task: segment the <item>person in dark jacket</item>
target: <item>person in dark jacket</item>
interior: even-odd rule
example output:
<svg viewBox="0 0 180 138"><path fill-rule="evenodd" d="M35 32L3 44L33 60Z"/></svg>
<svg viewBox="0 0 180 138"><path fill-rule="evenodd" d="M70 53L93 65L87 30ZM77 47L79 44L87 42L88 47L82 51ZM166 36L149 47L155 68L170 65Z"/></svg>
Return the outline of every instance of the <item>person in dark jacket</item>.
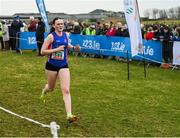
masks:
<svg viewBox="0 0 180 138"><path fill-rule="evenodd" d="M99 22L97 22L96 25L96 35L103 35L103 25Z"/></svg>
<svg viewBox="0 0 180 138"><path fill-rule="evenodd" d="M175 29L173 37L173 41L180 41L180 27L175 27Z"/></svg>
<svg viewBox="0 0 180 138"><path fill-rule="evenodd" d="M155 26L153 27L154 35L152 39L156 41L159 41L160 39L161 34L160 30L158 26Z"/></svg>
<svg viewBox="0 0 180 138"><path fill-rule="evenodd" d="M45 24L41 21L41 17L38 17L37 20L38 24L36 30L36 39L38 48L39 52L38 50L38 55L41 56L41 48L44 41L44 36L45 28Z"/></svg>
<svg viewBox="0 0 180 138"><path fill-rule="evenodd" d="M73 29L71 33L74 34L81 34L81 28L78 22L74 22L74 24Z"/></svg>
<svg viewBox="0 0 180 138"><path fill-rule="evenodd" d="M171 41L172 33L170 31L168 26L164 26L162 33L160 37L161 42L162 40L163 52L163 58L165 63L169 63L169 59L170 61L172 57L172 46Z"/></svg>
<svg viewBox="0 0 180 138"><path fill-rule="evenodd" d="M12 50L15 50L15 48L18 53L18 50L17 50L19 47L19 39L18 41L19 37L20 28L24 26L22 22L23 21L21 21L19 16L15 16L17 17L14 17L14 19L11 25L12 37L13 37L12 42Z"/></svg>

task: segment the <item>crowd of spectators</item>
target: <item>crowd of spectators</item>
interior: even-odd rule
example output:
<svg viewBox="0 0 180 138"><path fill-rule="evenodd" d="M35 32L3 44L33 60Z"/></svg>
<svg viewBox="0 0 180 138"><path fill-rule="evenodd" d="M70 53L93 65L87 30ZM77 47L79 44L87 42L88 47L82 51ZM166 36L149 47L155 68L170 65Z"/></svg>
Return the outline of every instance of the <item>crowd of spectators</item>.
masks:
<svg viewBox="0 0 180 138"><path fill-rule="evenodd" d="M180 26L170 26L162 24L159 24L155 25L147 25L147 26L142 28L143 35L144 39L149 40L159 41L163 44L162 45L163 60L165 60L162 62L168 63L172 62L173 54L172 55L173 51L172 53L173 47L173 41L180 41Z"/></svg>
<svg viewBox="0 0 180 138"><path fill-rule="evenodd" d="M180 41L180 24L179 26L175 25L174 26L170 26L163 24L145 25L141 24L142 34L143 39L147 40L147 41L151 40L156 41L160 41L162 44L162 50L163 58L163 62L167 63L171 63L172 61L173 56L172 52L173 48L173 41ZM120 22L119 22L115 24L114 23L110 21L109 23L105 23L103 24L99 22L90 24L84 23L80 23L76 22L72 23L73 22L65 23L65 30L72 33L72 34L91 35L97 35L114 36L125 37L129 37L129 34L127 25Z"/></svg>
<svg viewBox="0 0 180 138"><path fill-rule="evenodd" d="M115 24L111 21L108 23L102 23L98 22L94 23L76 22L67 22L69 21L65 22L65 31L69 32L73 34L90 35L99 35L114 36L129 37L128 28L126 24L121 24L123 23L119 22Z"/></svg>
<svg viewBox="0 0 180 138"><path fill-rule="evenodd" d="M34 17L30 17L28 23L24 21L21 21L19 16L16 16L10 24L6 20L2 20L0 24L0 32L1 50L6 50L10 49L15 50L18 48L18 39L19 32L29 31L30 32L36 32L36 38L39 43L36 44L38 44L39 52L44 39L43 34L45 31L45 26L40 17L35 19ZM72 21L65 21L65 26L64 31L66 31L73 34L90 35L97 35L114 36L125 37L129 37L129 34L127 25L120 22L114 23L111 21L104 23L99 22L93 23L80 22ZM149 41L150 40L158 41L162 42L163 59L165 63L171 62L172 58L172 42L175 41L180 41L180 24L179 26L173 25L175 26L170 26L162 24L150 25L143 25L142 23L141 27L142 31L142 36L145 40Z"/></svg>
<svg viewBox="0 0 180 138"><path fill-rule="evenodd" d="M36 36L38 48L40 49L44 40L45 25L44 24L41 20L41 18L39 17L35 19L33 16L30 17L28 21L22 21L19 16L15 16L11 22L6 20L2 20L0 23L0 36L1 46L1 50L17 50L15 51L19 52L18 47L19 49L19 36L20 32L36 32ZM40 51L39 54L40 56ZM2 36L2 40L1 38Z"/></svg>

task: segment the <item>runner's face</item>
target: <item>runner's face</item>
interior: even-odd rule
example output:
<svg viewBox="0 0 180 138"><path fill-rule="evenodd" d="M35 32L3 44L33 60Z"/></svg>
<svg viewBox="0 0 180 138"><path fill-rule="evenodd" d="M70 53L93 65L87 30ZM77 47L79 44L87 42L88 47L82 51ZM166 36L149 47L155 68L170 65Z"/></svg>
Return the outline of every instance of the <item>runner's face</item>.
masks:
<svg viewBox="0 0 180 138"><path fill-rule="evenodd" d="M64 21L61 19L59 19L55 21L54 27L56 31L61 32L63 31L64 25Z"/></svg>

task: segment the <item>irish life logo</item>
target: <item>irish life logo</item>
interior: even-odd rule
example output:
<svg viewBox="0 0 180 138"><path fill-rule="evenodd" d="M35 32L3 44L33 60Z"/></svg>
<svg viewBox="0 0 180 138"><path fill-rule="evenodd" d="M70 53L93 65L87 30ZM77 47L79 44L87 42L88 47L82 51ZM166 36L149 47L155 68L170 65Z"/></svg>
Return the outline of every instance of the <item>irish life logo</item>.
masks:
<svg viewBox="0 0 180 138"><path fill-rule="evenodd" d="M131 6L130 8L126 9L126 13L130 15L131 14L132 14L134 10Z"/></svg>

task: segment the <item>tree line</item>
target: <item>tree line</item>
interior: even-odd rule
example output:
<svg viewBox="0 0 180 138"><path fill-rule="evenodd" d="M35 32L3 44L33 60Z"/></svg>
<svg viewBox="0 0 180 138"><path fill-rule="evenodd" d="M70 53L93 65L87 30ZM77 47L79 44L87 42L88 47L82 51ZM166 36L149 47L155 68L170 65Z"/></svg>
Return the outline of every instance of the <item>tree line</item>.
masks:
<svg viewBox="0 0 180 138"><path fill-rule="evenodd" d="M143 14L146 18L153 19L180 19L180 6L172 8L166 10L164 9L159 9L155 8L151 9L146 9Z"/></svg>

